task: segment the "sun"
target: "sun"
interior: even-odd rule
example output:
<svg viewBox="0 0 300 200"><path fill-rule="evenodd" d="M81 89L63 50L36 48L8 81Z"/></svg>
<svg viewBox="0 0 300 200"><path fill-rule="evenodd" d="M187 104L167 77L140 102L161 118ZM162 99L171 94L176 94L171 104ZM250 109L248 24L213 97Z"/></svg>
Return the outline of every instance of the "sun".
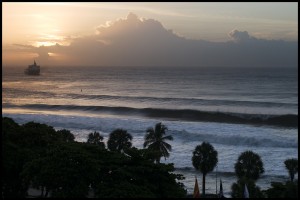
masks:
<svg viewBox="0 0 300 200"><path fill-rule="evenodd" d="M56 42L47 41L39 42L39 41L35 43L35 46L39 47L42 46L52 46L56 44Z"/></svg>

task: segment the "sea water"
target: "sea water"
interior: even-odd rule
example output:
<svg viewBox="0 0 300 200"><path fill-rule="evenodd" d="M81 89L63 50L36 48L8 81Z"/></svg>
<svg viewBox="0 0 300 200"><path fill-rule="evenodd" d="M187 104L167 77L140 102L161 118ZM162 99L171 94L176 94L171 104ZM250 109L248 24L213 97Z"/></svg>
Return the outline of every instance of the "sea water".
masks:
<svg viewBox="0 0 300 200"><path fill-rule="evenodd" d="M154 127L156 123L161 122L168 127L167 133L173 136L174 140L169 142L173 148L168 159L161 158L163 163L174 163L177 173L183 174L186 178L183 182L190 194L193 190L196 175L201 188L202 182L202 174L194 169L191 159L193 150L204 141L211 143L218 152L218 163L214 170L206 178L206 192L215 193L219 188L220 177L222 179L225 196L230 196L230 187L237 179L234 173L234 165L239 155L246 150L250 150L260 155L264 164L265 172L256 183L263 189L267 189L272 181L285 181L289 178L283 162L289 158L298 158L298 124L287 125L290 119L298 120L298 77L297 69L287 68L228 68L216 67L212 68L194 67L94 67L41 67L41 76L26 76L20 67L2 68L2 108L3 116L11 117L17 122L21 124L33 121L50 125L57 129L68 129L74 134L77 141L85 142L90 132L97 131L104 136L104 141L107 141L109 133L118 128L126 129L133 137L133 146L143 148L144 137L147 128ZM272 124L264 123L273 116L279 116L283 120ZM259 122L252 118L259 118Z"/></svg>

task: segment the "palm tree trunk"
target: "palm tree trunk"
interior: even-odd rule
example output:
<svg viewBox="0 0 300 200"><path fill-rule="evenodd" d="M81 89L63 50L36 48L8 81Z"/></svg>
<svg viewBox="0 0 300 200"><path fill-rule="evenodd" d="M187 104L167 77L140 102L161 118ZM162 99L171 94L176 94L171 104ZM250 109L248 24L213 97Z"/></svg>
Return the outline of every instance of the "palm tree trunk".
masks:
<svg viewBox="0 0 300 200"><path fill-rule="evenodd" d="M203 173L203 181L202 186L203 184L202 191L203 196L205 199L205 178L206 174Z"/></svg>
<svg viewBox="0 0 300 200"><path fill-rule="evenodd" d="M41 197L44 197L44 186L42 186Z"/></svg>
<svg viewBox="0 0 300 200"><path fill-rule="evenodd" d="M292 183L294 179L294 173L292 173L290 174L291 180Z"/></svg>
<svg viewBox="0 0 300 200"><path fill-rule="evenodd" d="M45 197L49 196L48 195L48 191L49 192L47 187L46 186L46 190Z"/></svg>

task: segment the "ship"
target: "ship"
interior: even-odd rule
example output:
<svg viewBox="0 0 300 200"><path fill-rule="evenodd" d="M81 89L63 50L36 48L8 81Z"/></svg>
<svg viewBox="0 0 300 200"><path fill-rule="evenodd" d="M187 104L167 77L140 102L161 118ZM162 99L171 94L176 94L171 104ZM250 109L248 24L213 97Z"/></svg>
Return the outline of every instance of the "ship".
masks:
<svg viewBox="0 0 300 200"><path fill-rule="evenodd" d="M40 75L40 66L36 64L35 60L34 59L34 63L33 65L29 65L27 69L24 70L24 73L28 75Z"/></svg>

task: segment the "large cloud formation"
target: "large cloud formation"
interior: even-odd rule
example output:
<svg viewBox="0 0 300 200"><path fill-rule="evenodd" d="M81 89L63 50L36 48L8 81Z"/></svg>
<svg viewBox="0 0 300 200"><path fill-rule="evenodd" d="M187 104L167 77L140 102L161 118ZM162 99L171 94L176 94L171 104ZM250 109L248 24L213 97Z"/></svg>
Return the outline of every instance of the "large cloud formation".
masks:
<svg viewBox="0 0 300 200"><path fill-rule="evenodd" d="M250 39L254 39L256 38L251 38L247 31L239 31L235 29L233 30L230 32L229 31L229 36L233 39L239 42L249 41Z"/></svg>
<svg viewBox="0 0 300 200"><path fill-rule="evenodd" d="M178 36L171 30L165 29L160 22L152 19L141 19L131 12L125 19L119 19L106 25L97 27L97 34L74 39L69 46L56 45L47 47L31 48L40 55L38 58L42 62L49 61L48 51L64 57L64 59L50 64L57 65L108 66L234 66L279 67L296 67L298 60L298 43L279 40L268 40L258 39L249 35L247 31L242 31L234 30L229 33L230 40L227 42L212 42L201 40L193 40Z"/></svg>

